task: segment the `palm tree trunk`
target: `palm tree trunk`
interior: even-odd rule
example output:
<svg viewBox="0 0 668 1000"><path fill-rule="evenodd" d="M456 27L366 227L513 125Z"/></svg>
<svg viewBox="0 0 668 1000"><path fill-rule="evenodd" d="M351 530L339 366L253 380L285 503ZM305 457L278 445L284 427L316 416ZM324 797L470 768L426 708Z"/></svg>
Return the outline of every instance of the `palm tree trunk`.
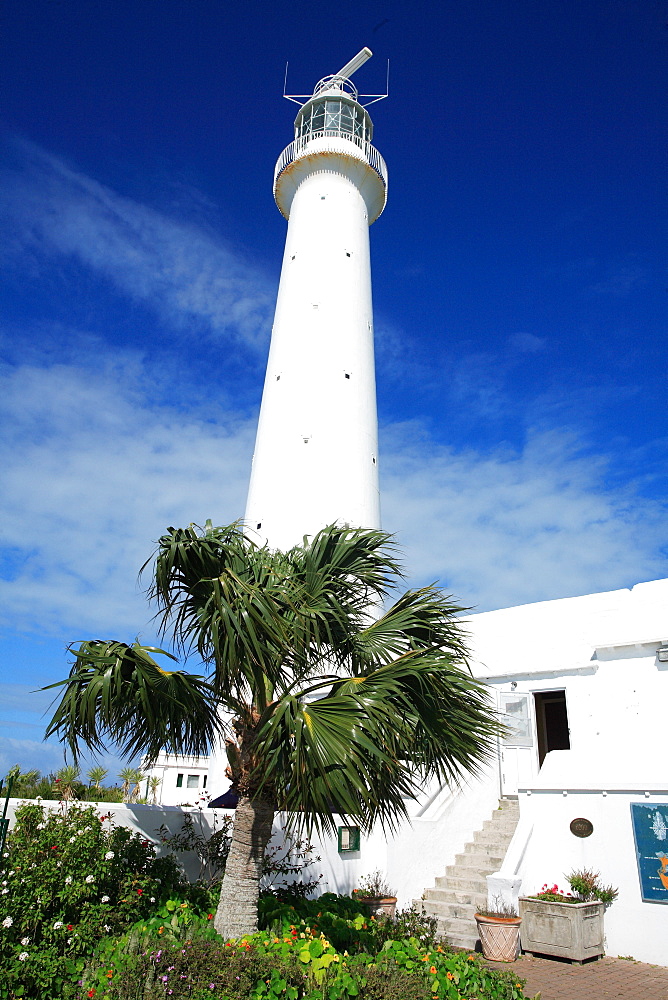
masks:
<svg viewBox="0 0 668 1000"><path fill-rule="evenodd" d="M216 930L226 939L238 938L257 931L257 907L264 852L271 836L274 813L274 804L258 798L241 797L236 808L231 844L226 864L220 899L214 923Z"/></svg>

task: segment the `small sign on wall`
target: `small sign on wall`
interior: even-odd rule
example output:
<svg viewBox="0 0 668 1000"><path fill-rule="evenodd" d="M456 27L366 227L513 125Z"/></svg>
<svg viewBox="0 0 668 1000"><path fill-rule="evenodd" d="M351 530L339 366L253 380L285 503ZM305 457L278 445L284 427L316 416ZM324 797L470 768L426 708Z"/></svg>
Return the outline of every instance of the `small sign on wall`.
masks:
<svg viewBox="0 0 668 1000"><path fill-rule="evenodd" d="M631 803L631 811L642 900L647 902L668 903L668 804L653 805L642 803Z"/></svg>

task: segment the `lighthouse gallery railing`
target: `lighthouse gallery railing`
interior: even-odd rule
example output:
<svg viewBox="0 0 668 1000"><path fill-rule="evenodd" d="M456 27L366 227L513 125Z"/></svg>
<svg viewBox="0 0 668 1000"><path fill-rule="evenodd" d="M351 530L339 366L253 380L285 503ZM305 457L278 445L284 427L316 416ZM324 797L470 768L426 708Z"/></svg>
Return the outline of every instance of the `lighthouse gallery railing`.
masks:
<svg viewBox="0 0 668 1000"><path fill-rule="evenodd" d="M342 138L358 146L362 152L368 164L374 169L381 179L385 187L387 187L388 177L387 167L383 158L376 148L372 146L370 142L353 135L339 131L324 130L317 132L312 132L296 139L286 147L277 161L274 174L274 184L281 173L305 152L305 147L315 139L328 138ZM327 147L320 144L314 152L328 152ZM332 146L331 152L342 152L339 144Z"/></svg>

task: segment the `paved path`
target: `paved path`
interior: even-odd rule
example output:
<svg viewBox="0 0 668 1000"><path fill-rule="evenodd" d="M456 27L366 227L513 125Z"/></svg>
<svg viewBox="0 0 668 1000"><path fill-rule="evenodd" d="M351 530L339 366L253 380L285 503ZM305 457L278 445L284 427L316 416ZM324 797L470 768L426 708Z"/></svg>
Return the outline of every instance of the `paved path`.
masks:
<svg viewBox="0 0 668 1000"><path fill-rule="evenodd" d="M609 1000L614 997L626 1000L668 1000L668 968L617 958L607 957L578 966L564 960L526 956L522 956L512 965L488 962L489 967L512 969L517 972L520 978L526 979L525 995L532 998L540 992L541 1000Z"/></svg>

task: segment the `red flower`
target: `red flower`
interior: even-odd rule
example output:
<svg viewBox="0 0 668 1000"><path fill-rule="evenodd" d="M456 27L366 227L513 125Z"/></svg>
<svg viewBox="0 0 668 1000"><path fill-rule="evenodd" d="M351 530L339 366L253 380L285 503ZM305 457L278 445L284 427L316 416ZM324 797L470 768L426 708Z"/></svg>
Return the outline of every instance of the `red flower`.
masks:
<svg viewBox="0 0 668 1000"><path fill-rule="evenodd" d="M142 895L143 894L143 890L142 889L138 889L137 892L138 895Z"/></svg>
<svg viewBox="0 0 668 1000"><path fill-rule="evenodd" d="M51 850L57 850L58 848L58 846L57 845L53 845L51 848Z"/></svg>
<svg viewBox="0 0 668 1000"><path fill-rule="evenodd" d="M67 926L67 930L69 931L73 930L73 925L69 924Z"/></svg>
<svg viewBox="0 0 668 1000"><path fill-rule="evenodd" d="M207 920L209 920L213 919L213 914L209 913L207 917Z"/></svg>
<svg viewBox="0 0 668 1000"><path fill-rule="evenodd" d="M90 989L92 990L88 991L87 996L89 998L91 998L95 996L95 989Z"/></svg>

